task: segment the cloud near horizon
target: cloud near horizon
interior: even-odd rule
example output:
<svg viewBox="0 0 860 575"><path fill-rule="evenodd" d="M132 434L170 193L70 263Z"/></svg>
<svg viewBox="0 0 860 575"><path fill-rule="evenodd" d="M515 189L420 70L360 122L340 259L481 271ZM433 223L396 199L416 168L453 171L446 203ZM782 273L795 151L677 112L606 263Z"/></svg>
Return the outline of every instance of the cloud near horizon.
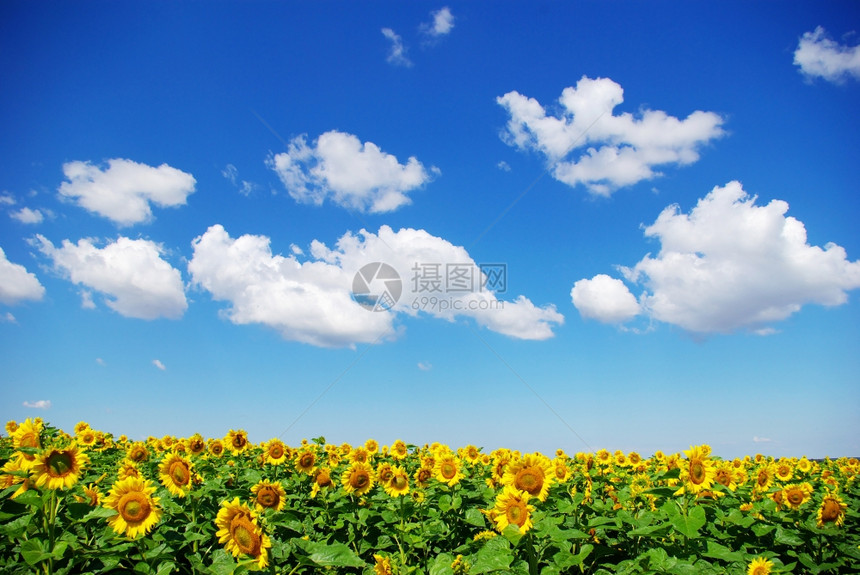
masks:
<svg viewBox="0 0 860 575"><path fill-rule="evenodd" d="M776 199L763 206L756 206L756 196L749 197L739 182L733 181L722 187L716 187L687 214L680 213L678 205L667 206L652 225L645 228L644 236L660 240L661 247L657 257L647 255L632 268L622 267L621 272L627 282L645 287L638 300L641 313L655 320L674 325L693 333L728 333L741 330L762 334L774 333L770 325L787 318L808 304L836 306L848 301L847 291L860 288L860 261L849 261L843 247L828 242L823 248L809 245L803 223L787 214L788 203ZM597 276L591 280L581 280L573 287L582 293L572 300L582 316L612 323L635 317L634 297L620 280L611 281L607 276ZM599 285L605 289L586 292L582 287Z"/></svg>
<svg viewBox="0 0 860 575"><path fill-rule="evenodd" d="M322 347L344 347L396 338L399 332L394 320L400 314L416 317L426 315L453 321L460 317L468 317L490 330L520 339L545 339L553 336L553 327L564 321L553 305L538 307L522 295L513 301L500 301L493 292L479 289L475 275L474 291L438 293L421 292L412 270L418 264L439 264L444 271L446 264L461 265L479 274L475 263L465 250L425 231L405 228L396 232L383 225L376 234L362 230L357 234L345 233L331 249L317 240L311 243L309 259L300 262L294 253L286 256L272 254L268 236L246 235L234 239L217 223L193 241L194 254L188 266L193 283L209 292L214 300L228 303L222 314L234 324L262 324L278 330L284 338ZM382 261L393 267L400 276L402 294L395 306L383 311L371 311L359 305L352 295L353 281L357 273L365 264ZM419 299L435 295L438 305ZM370 284L376 291L380 284Z"/></svg>
<svg viewBox="0 0 860 575"><path fill-rule="evenodd" d="M185 205L188 196L195 191L196 180L192 175L165 164L154 167L126 159L116 158L107 161L107 167L103 170L89 162L75 161L63 164L63 172L68 181L62 183L58 190L61 197L70 199L84 209L109 219L119 226L128 226L149 221L152 217L151 203L160 207L174 207Z"/></svg>
<svg viewBox="0 0 860 575"><path fill-rule="evenodd" d="M89 289L102 293L107 306L123 316L149 320L163 317L173 319L180 318L188 307L180 272L162 258L163 249L154 242L142 239L133 240L122 236L102 248L96 247L91 239L81 239L76 244L64 239L60 247L56 247L43 236L37 235L32 244L52 261L54 268L70 281L85 288L83 295L83 307L95 308Z"/></svg>
<svg viewBox="0 0 860 575"><path fill-rule="evenodd" d="M698 148L724 135L722 117L712 112L695 111L682 120L658 110L642 110L637 118L630 113L614 114L613 110L624 101L622 86L607 78L593 79L583 76L574 87L565 87L559 100L561 110L558 116L548 115L547 109L536 100L512 90L496 100L508 113L509 119L501 138L506 144L521 150L533 150L542 154L554 179L573 187L582 183L591 194L607 196L617 189L660 176L658 166L691 164L699 159Z"/></svg>
<svg viewBox="0 0 860 575"><path fill-rule="evenodd" d="M392 155L383 151L373 142L362 142L354 135L333 130L324 133L309 146L304 135L292 139L287 151L269 157L266 163L278 175L291 197L299 202L320 205L327 199L342 207L370 213L384 213L393 211L412 202L407 194L431 181L440 171L432 166L429 171L413 155L403 165Z"/></svg>

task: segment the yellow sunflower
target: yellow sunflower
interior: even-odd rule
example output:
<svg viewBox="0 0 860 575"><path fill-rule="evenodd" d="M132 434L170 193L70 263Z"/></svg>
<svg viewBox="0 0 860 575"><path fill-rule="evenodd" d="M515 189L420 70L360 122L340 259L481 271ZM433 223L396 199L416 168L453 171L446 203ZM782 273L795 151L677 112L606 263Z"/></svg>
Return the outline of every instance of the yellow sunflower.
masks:
<svg viewBox="0 0 860 575"><path fill-rule="evenodd" d="M447 454L436 458L434 469L434 476L439 482L444 483L451 487L457 484L458 482L466 476L462 472L462 463L459 458L451 454Z"/></svg>
<svg viewBox="0 0 860 575"><path fill-rule="evenodd" d="M234 455L242 453L248 449L250 445L247 436L247 432L243 430L234 430L230 429L224 440L226 446Z"/></svg>
<svg viewBox="0 0 860 575"><path fill-rule="evenodd" d="M567 463L567 459L557 457L553 462L553 481L559 484L564 484L571 478L571 470Z"/></svg>
<svg viewBox="0 0 860 575"><path fill-rule="evenodd" d="M770 574L773 563L765 558L760 557L753 560L749 565L747 571L747 575L768 575Z"/></svg>
<svg viewBox="0 0 860 575"><path fill-rule="evenodd" d="M408 454L408 448L405 442L399 439L397 439L392 445L389 452L392 457L397 460L401 460L405 458Z"/></svg>
<svg viewBox="0 0 860 575"><path fill-rule="evenodd" d="M234 557L244 555L252 558L256 567L260 569L265 568L268 564L268 551L271 547L271 541L258 524L257 515L248 506L241 504L237 496L231 501L223 501L215 521L217 529L216 535L227 551L231 552Z"/></svg>
<svg viewBox="0 0 860 575"><path fill-rule="evenodd" d="M380 480L386 493L392 497L397 497L405 495L409 493L409 477L407 472L402 467L396 466L392 466L390 469L390 474L388 480L384 482Z"/></svg>
<svg viewBox="0 0 860 575"><path fill-rule="evenodd" d="M300 472L308 475L312 475L316 469L317 457L316 453L309 446L298 451L295 457L295 469Z"/></svg>
<svg viewBox="0 0 860 575"><path fill-rule="evenodd" d="M83 503L84 502L93 507L98 506L102 495L97 485L93 484L88 484L83 488L84 496L75 496L76 501Z"/></svg>
<svg viewBox="0 0 860 575"><path fill-rule="evenodd" d="M142 442L134 442L129 447L126 454L126 458L136 463L141 463L148 460L150 454L146 445Z"/></svg>
<svg viewBox="0 0 860 575"><path fill-rule="evenodd" d="M0 475L0 489L6 489L20 483L20 487L12 494L11 498L14 499L29 489L31 479L28 477L24 477L11 473L14 472L28 471L22 468L22 459L17 458L7 461L2 468L2 475Z"/></svg>
<svg viewBox="0 0 860 575"><path fill-rule="evenodd" d="M774 473L776 477L779 481L784 483L792 479L793 475L793 467L788 460L783 458L778 461L775 465L774 469Z"/></svg>
<svg viewBox="0 0 860 575"><path fill-rule="evenodd" d="M813 492L813 488L811 484L807 482L797 484L790 484L785 486L782 491L783 495L783 502L796 511L804 504L810 500Z"/></svg>
<svg viewBox="0 0 860 575"><path fill-rule="evenodd" d="M508 485L525 492L541 501L545 501L555 473L551 461L545 456L538 453L524 455L521 459L508 463L501 481L502 485Z"/></svg>
<svg viewBox="0 0 860 575"><path fill-rule="evenodd" d="M491 511L491 516L500 534L509 524L517 527L521 533L527 532L533 525L530 517L535 508L527 502L530 497L528 493L519 490L507 484L496 498L494 507Z"/></svg>
<svg viewBox="0 0 860 575"><path fill-rule="evenodd" d="M76 434L78 442L82 445L87 446L92 446L96 444L97 436L96 431L88 427L87 428Z"/></svg>
<svg viewBox="0 0 860 575"><path fill-rule="evenodd" d="M188 452L195 456L201 455L205 453L207 447L206 442L202 436L198 432L191 437L186 440L186 445Z"/></svg>
<svg viewBox="0 0 860 575"><path fill-rule="evenodd" d="M65 489L71 487L77 482L84 467L90 462L86 453L79 451L76 444L72 443L68 448L49 448L44 450L37 457L31 471L36 486L51 489Z"/></svg>
<svg viewBox="0 0 860 575"><path fill-rule="evenodd" d="M115 510L118 514L109 518L108 523L117 534L124 534L133 539L148 533L160 519L162 512L158 504L160 499L152 496L156 489L146 480L134 476L118 481L113 485L103 504L107 508Z"/></svg>
<svg viewBox="0 0 860 575"><path fill-rule="evenodd" d="M349 458L350 462L355 463L365 463L370 461L372 457L371 453L368 450L361 446L359 446L351 450L349 454Z"/></svg>
<svg viewBox="0 0 860 575"><path fill-rule="evenodd" d="M378 554L374 554L374 575L393 575L393 572L390 559L389 557L380 555Z"/></svg>
<svg viewBox="0 0 860 575"><path fill-rule="evenodd" d="M258 511L266 509L273 509L276 511L281 511L286 503L286 494L281 482L270 482L265 480L261 480L250 489L254 498L254 503Z"/></svg>
<svg viewBox="0 0 860 575"><path fill-rule="evenodd" d="M341 480L344 488L347 493L361 496L365 494L373 487L375 480L373 469L368 463L358 462L353 462L343 474Z"/></svg>
<svg viewBox="0 0 860 575"><path fill-rule="evenodd" d="M430 479L433 477L433 467L422 466L416 470L414 476L417 486L424 488L428 487Z"/></svg>
<svg viewBox="0 0 860 575"><path fill-rule="evenodd" d="M208 453L215 457L221 457L224 453L225 448L223 440L217 439L213 439L208 442Z"/></svg>
<svg viewBox="0 0 860 575"><path fill-rule="evenodd" d="M82 434L84 430L89 429L90 427L89 423L88 423L84 421L81 421L74 425L74 433L78 436Z"/></svg>
<svg viewBox="0 0 860 575"><path fill-rule="evenodd" d="M707 445L692 447L684 452L686 456L686 460L681 463L681 474L680 478L683 484L680 490L695 494L712 487L715 477L715 471L712 462L709 457L710 449Z"/></svg>
<svg viewBox="0 0 860 575"><path fill-rule="evenodd" d="M829 525L843 526L847 505L836 493L829 493L824 496L816 514L816 522L818 528L822 528Z"/></svg>
<svg viewBox="0 0 860 575"><path fill-rule="evenodd" d="M805 455L797 462L796 469L802 473L807 474L813 469L813 464Z"/></svg>
<svg viewBox="0 0 860 575"><path fill-rule="evenodd" d="M365 441L364 447L368 453L373 454L377 454L379 451L379 443L374 439L369 439Z"/></svg>
<svg viewBox="0 0 860 575"><path fill-rule="evenodd" d="M265 444L264 452L266 462L272 465L281 465L287 460L287 450L285 444L279 438L274 438Z"/></svg>
<svg viewBox="0 0 860 575"><path fill-rule="evenodd" d="M15 449L22 448L41 448L40 436L43 426L39 418L32 420L28 418L15 429L11 436L12 440L12 444ZM36 463L36 458L35 454L19 452L18 454L21 461L21 470L27 470L33 467Z"/></svg>
<svg viewBox="0 0 860 575"><path fill-rule="evenodd" d="M187 459L176 453L169 453L162 461L159 467L159 477L161 482L173 496L183 497L192 489L193 469L192 463Z"/></svg>
<svg viewBox="0 0 860 575"><path fill-rule="evenodd" d="M716 467L714 481L729 489L730 491L734 491L737 489L736 476L736 470L730 462L724 462Z"/></svg>
<svg viewBox="0 0 860 575"><path fill-rule="evenodd" d="M474 464L480 460L481 456L480 449L475 446L470 444L463 448L458 451L460 456L464 459L470 464Z"/></svg>
<svg viewBox="0 0 860 575"><path fill-rule="evenodd" d="M8 436L11 437L12 435L18 427L18 423L14 420L9 420L5 425L5 429Z"/></svg>
<svg viewBox="0 0 860 575"><path fill-rule="evenodd" d="M334 484L331 478L331 469L327 467L322 467L317 470L316 473L311 491L311 497L314 499L321 489L330 487Z"/></svg>
<svg viewBox="0 0 860 575"><path fill-rule="evenodd" d="M118 479L122 480L131 477L141 477L141 474L137 466L133 461L126 459L121 464L119 469L117 473Z"/></svg>
<svg viewBox="0 0 860 575"><path fill-rule="evenodd" d="M774 481L774 474L772 466L769 464L764 464L758 468L758 469L755 473L755 489L760 492L764 492L768 490Z"/></svg>

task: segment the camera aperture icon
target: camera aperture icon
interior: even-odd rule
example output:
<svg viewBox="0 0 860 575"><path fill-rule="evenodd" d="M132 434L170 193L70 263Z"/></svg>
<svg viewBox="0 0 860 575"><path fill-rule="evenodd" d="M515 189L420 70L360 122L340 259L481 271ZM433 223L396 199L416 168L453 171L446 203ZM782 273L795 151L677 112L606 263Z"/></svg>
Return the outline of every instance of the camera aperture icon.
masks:
<svg viewBox="0 0 860 575"><path fill-rule="evenodd" d="M391 266L382 262L375 262L363 265L354 276L352 289L353 299L366 309L376 312L389 310L396 304L402 293L402 281L397 271Z"/></svg>

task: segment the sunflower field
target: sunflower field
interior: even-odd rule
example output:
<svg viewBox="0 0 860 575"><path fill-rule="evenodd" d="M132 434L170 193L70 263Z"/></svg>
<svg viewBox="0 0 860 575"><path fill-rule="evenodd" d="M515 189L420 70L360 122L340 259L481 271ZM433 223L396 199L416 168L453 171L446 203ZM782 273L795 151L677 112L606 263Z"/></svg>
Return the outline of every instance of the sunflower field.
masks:
<svg viewBox="0 0 860 575"><path fill-rule="evenodd" d="M277 439L254 445L240 429L220 438L149 438L145 443L98 431L81 421L70 434L36 419L9 423L0 442L0 573L127 573L157 574L184 573L223 575L253 571L284 574L339 573L440 575L498 573L530 574L671 573L685 574L860 573L860 498L857 459L776 459L760 455L731 460L716 458L705 444L677 454L657 453L648 458L621 452L526 454L501 448L488 454L473 445L455 449L439 444L416 446L397 441L386 447L371 439L359 446L328 444L322 436L293 447Z"/></svg>

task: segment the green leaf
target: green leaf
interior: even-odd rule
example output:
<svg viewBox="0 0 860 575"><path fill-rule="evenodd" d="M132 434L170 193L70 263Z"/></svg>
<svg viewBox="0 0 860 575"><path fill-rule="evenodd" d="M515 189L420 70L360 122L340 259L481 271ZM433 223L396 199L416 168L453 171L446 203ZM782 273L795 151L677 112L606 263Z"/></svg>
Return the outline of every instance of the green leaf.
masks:
<svg viewBox="0 0 860 575"><path fill-rule="evenodd" d="M774 541L779 544L795 547L803 546L805 543L801 537L795 532L786 530L782 526L777 526L775 534Z"/></svg>
<svg viewBox="0 0 860 575"><path fill-rule="evenodd" d="M30 565L35 565L45 560L52 558L51 553L47 552L43 547L42 541L35 539L31 539L21 543L21 554L25 561Z"/></svg>
<svg viewBox="0 0 860 575"><path fill-rule="evenodd" d="M167 575L173 572L177 568L174 562L169 561L165 561L160 563L156 571L156 575Z"/></svg>
<svg viewBox="0 0 860 575"><path fill-rule="evenodd" d="M593 545L587 544L582 546L581 550L576 554L561 552L556 553L553 557L554 566L562 570L568 569L572 567L581 565L585 559L589 556L593 549Z"/></svg>
<svg viewBox="0 0 860 575"><path fill-rule="evenodd" d="M514 559L509 543L505 538L495 537L488 540L470 559L471 567L469 571L470 575L476 575L498 571L507 572L509 567Z"/></svg>
<svg viewBox="0 0 860 575"><path fill-rule="evenodd" d="M645 490L641 493L653 495L659 498L672 498L677 490L677 489L665 487L658 487Z"/></svg>
<svg viewBox="0 0 860 575"><path fill-rule="evenodd" d="M484 516L478 509L474 508L470 508L466 510L464 517L464 521L469 524L479 527L486 527Z"/></svg>
<svg viewBox="0 0 860 575"><path fill-rule="evenodd" d="M97 507L83 517L81 520L85 522L94 519L102 519L112 517L117 514L116 510L111 509L103 507Z"/></svg>
<svg viewBox="0 0 860 575"><path fill-rule="evenodd" d="M516 546L522 538L523 534L517 526L509 524L502 532L502 537L513 545ZM497 538L494 537L491 541Z"/></svg>
<svg viewBox="0 0 860 575"><path fill-rule="evenodd" d="M728 562L744 562L744 555L740 552L734 551L714 541L707 541L707 551L701 555L703 556L722 560Z"/></svg>
<svg viewBox="0 0 860 575"><path fill-rule="evenodd" d="M223 549L218 549L213 554L213 561L209 571L214 575L232 575L236 567L236 564L231 555Z"/></svg>
<svg viewBox="0 0 860 575"><path fill-rule="evenodd" d="M29 489L18 496L13 500L17 503L29 506L40 510L43 506L43 500L39 492Z"/></svg>
<svg viewBox="0 0 860 575"><path fill-rule="evenodd" d="M299 540L301 546L309 555L309 559L314 563L321 566L334 567L365 567L367 564L361 559L344 543L338 543L328 544L312 541L307 541Z"/></svg>
<svg viewBox="0 0 860 575"><path fill-rule="evenodd" d="M671 524L667 523L650 525L645 526L636 528L626 533L630 536L648 536L653 534L658 531L667 530L671 528Z"/></svg>
<svg viewBox="0 0 860 575"><path fill-rule="evenodd" d="M454 556L448 553L442 553L437 555L429 565L429 575L453 575L453 571L451 565L455 559Z"/></svg>
<svg viewBox="0 0 860 575"><path fill-rule="evenodd" d="M698 532L707 522L706 514L702 507L696 506L688 510L687 516L680 514L669 518L672 524L678 532L691 539L698 537Z"/></svg>
<svg viewBox="0 0 860 575"><path fill-rule="evenodd" d="M775 529L775 526L773 525L761 523L757 523L751 526L751 531L758 537L762 537Z"/></svg>

